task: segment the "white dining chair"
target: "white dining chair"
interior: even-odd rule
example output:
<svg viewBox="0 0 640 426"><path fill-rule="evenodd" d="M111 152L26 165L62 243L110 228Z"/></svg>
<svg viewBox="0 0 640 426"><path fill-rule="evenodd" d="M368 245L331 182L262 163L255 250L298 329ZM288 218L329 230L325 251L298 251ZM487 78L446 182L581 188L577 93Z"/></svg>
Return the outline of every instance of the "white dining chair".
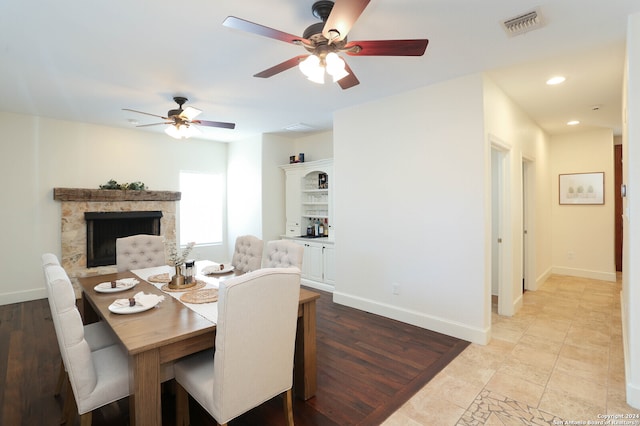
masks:
<svg viewBox="0 0 640 426"><path fill-rule="evenodd" d="M116 266L118 272L166 265L165 241L163 236L159 236L143 234L135 235L116 239Z"/></svg>
<svg viewBox="0 0 640 426"><path fill-rule="evenodd" d="M117 343L117 338L110 328L103 322L99 321L91 324L84 325L84 334L91 351L94 351ZM51 266L61 266L57 256L51 253L46 253L42 255L42 263L45 281L46 286L48 279L47 268ZM67 379L67 374L62 360L61 360L57 383L54 392L54 396L60 395L63 386ZM57 279L62 277L60 269L56 269L53 274Z"/></svg>
<svg viewBox="0 0 640 426"><path fill-rule="evenodd" d="M252 235L244 235L236 238L234 252L232 258L232 265L237 270L243 272L248 272L260 269L262 260L263 250L263 241L257 237Z"/></svg>
<svg viewBox="0 0 640 426"><path fill-rule="evenodd" d="M73 397L77 410L70 410L71 417L75 417L76 411L81 415L80 422L82 426L91 425L92 411L129 395L129 381L128 356L120 345L115 344L92 351L85 336L85 330L76 303L75 294L69 278L61 266L49 266L45 269L48 297L53 321L64 365L66 369L71 390L68 394L68 398ZM66 418L67 424L73 424L73 418Z"/></svg>
<svg viewBox="0 0 640 426"><path fill-rule="evenodd" d="M302 264L304 251L304 247L290 240L274 240L267 243L264 257L262 267L267 268L297 267L298 269L302 269Z"/></svg>
<svg viewBox="0 0 640 426"><path fill-rule="evenodd" d="M177 385L176 419L178 425L189 425L188 399L190 394L220 425L226 425L229 421L276 396L283 394L286 420L288 425L293 426L292 395L293 367L298 306L300 294L300 272L292 268L268 268L255 271L221 282L219 287L218 314L215 342L215 349L201 352L176 362L174 368Z"/></svg>

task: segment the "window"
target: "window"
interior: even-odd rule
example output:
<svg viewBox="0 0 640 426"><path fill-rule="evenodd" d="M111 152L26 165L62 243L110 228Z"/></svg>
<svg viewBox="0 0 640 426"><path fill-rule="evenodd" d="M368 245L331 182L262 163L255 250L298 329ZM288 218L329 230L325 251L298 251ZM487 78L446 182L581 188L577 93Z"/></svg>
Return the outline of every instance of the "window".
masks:
<svg viewBox="0 0 640 426"><path fill-rule="evenodd" d="M199 245L222 242L224 192L223 175L180 171L180 189L181 193L180 208L180 245L183 246L192 241Z"/></svg>

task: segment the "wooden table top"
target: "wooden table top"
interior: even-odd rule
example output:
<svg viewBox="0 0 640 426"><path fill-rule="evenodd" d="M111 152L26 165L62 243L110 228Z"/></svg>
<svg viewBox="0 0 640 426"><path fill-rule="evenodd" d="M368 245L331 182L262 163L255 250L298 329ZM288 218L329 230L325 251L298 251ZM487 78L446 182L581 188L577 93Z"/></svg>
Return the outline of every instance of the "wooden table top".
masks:
<svg viewBox="0 0 640 426"><path fill-rule="evenodd" d="M179 301L129 271L110 274L84 277L78 279L87 300L99 316L110 325L130 355L161 347L199 335L215 332L216 325L195 312ZM138 291L166 296L163 301L155 308L142 312L126 315L110 313L108 306L116 299L133 297ZM98 293L93 288L98 284L106 281L134 277L141 282L130 290L114 293ZM300 293L300 305L307 303L321 297L318 293L301 288Z"/></svg>

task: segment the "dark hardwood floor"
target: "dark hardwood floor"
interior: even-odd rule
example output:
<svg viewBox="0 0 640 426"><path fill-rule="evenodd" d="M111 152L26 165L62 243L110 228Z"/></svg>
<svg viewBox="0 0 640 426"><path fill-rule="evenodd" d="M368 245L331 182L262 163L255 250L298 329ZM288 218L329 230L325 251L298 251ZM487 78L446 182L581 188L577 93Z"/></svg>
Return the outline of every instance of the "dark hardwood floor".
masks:
<svg viewBox="0 0 640 426"><path fill-rule="evenodd" d="M317 328L318 391L315 397L305 402L296 400L293 406L296 426L317 425L378 425L422 387L467 346L468 342L332 303L330 294L321 292L322 296L317 303ZM47 299L0 306L0 425L58 425L60 419L62 398L54 398L53 394L60 361L59 351ZM281 400L276 398L230 422L231 426L257 425L264 426L284 424ZM128 424L128 401L124 400L106 407L94 414L94 426ZM163 394L163 422L167 425L174 424L174 406L171 391ZM215 425L202 409L191 401L192 424Z"/></svg>

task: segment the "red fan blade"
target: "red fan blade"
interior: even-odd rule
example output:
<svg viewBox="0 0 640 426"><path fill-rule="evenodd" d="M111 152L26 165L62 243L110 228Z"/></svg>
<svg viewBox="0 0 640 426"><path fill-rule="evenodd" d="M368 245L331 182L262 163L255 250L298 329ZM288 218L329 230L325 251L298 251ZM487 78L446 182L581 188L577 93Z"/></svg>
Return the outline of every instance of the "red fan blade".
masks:
<svg viewBox="0 0 640 426"><path fill-rule="evenodd" d="M359 81L345 60L345 69L349 74L341 79L337 82L343 90L345 90L359 84Z"/></svg>
<svg viewBox="0 0 640 426"><path fill-rule="evenodd" d="M300 61L310 55L300 55L260 72L254 75L254 77L267 78L271 77L281 72L285 71L298 65Z"/></svg>
<svg viewBox="0 0 640 426"><path fill-rule="evenodd" d="M192 120L191 123L204 126L222 128L230 129L234 129L235 127L235 123L219 122L215 121L199 120Z"/></svg>
<svg viewBox="0 0 640 426"><path fill-rule="evenodd" d="M159 125L163 125L174 124L174 122L170 121L169 122L157 123L148 124L138 125L135 127L147 127Z"/></svg>
<svg viewBox="0 0 640 426"><path fill-rule="evenodd" d="M329 40L333 40L337 41L342 40L346 37L351 28L367 6L370 0L336 0L323 29L323 36ZM332 31L337 31L337 36Z"/></svg>
<svg viewBox="0 0 640 426"><path fill-rule="evenodd" d="M413 39L409 40L388 40L366 41L356 41L348 42L344 48L345 53L352 56L422 56L424 53L428 44L428 39ZM360 50L352 50L355 46L359 46Z"/></svg>
<svg viewBox="0 0 640 426"><path fill-rule="evenodd" d="M232 16L228 16L223 22L223 26L259 35L293 44L300 43L310 45L310 41L301 37L289 34L281 31Z"/></svg>
<svg viewBox="0 0 640 426"><path fill-rule="evenodd" d="M154 114L144 112L126 108L123 108L123 110L133 112L147 115L160 118L167 120L169 118L167 117L166 117Z"/></svg>

